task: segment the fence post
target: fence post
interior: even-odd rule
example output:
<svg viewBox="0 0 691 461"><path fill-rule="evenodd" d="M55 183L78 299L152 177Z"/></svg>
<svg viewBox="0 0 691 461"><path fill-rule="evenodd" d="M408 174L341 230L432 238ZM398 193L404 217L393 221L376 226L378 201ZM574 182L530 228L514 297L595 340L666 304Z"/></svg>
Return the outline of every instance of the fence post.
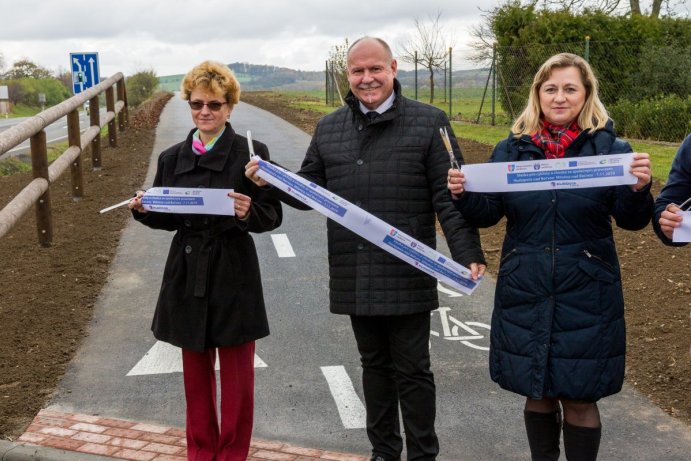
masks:
<svg viewBox="0 0 691 461"><path fill-rule="evenodd" d="M80 151L80 153L71 165L71 174L72 194L73 200L78 201L83 197L83 180L81 158L81 140L78 111L75 109L67 115L68 133L68 143L71 147L76 146Z"/></svg>
<svg viewBox="0 0 691 461"><path fill-rule="evenodd" d="M95 171L101 169L101 137L100 133L91 141L90 150L91 148L92 169ZM99 97L95 96L89 100L90 125L100 127L100 120Z"/></svg>
<svg viewBox="0 0 691 461"><path fill-rule="evenodd" d="M449 60L448 58L449 66L449 73L448 77L449 93L449 119L453 119L452 104L452 96L451 92L452 84L452 47L449 47Z"/></svg>
<svg viewBox="0 0 691 461"><path fill-rule="evenodd" d="M414 77L414 87L415 85L414 98L416 100L418 100L418 68L417 66L418 62L417 51L415 51L414 56L414 70L415 68Z"/></svg>
<svg viewBox="0 0 691 461"><path fill-rule="evenodd" d="M495 127L495 117L496 111L495 113L496 97L496 75L497 71L496 46L496 42L493 46L492 68L494 71L492 74L492 121L491 125Z"/></svg>
<svg viewBox="0 0 691 461"><path fill-rule="evenodd" d="M43 178L49 182L49 186L45 193L40 196L36 205L36 222L39 242L42 247L51 247L53 235L52 223L50 193L50 186L47 155L46 133L43 129L30 138L30 144L33 178Z"/></svg>
<svg viewBox="0 0 691 461"><path fill-rule="evenodd" d="M118 125L119 131L123 132L125 129L126 123L126 116L127 106L124 104L123 108L118 115ZM124 78L117 83L117 100L125 102L125 97Z"/></svg>
<svg viewBox="0 0 691 461"><path fill-rule="evenodd" d="M117 131L115 125L115 117L108 123L108 127L109 145L112 147L117 147ZM106 107L108 112L113 112L114 114L115 109L114 92L112 86L106 89Z"/></svg>
<svg viewBox="0 0 691 461"><path fill-rule="evenodd" d="M125 114L125 119L126 125L129 129L130 124L129 117L129 108L126 83L123 75L122 83L123 87L123 96L124 96L123 100L125 104L122 110L123 110Z"/></svg>
<svg viewBox="0 0 691 461"><path fill-rule="evenodd" d="M330 102L329 95L329 64L327 59L325 62L325 101L327 106L328 106Z"/></svg>
<svg viewBox="0 0 691 461"><path fill-rule="evenodd" d="M586 36L585 39L585 46L584 57L585 61L589 62L590 46L590 36Z"/></svg>

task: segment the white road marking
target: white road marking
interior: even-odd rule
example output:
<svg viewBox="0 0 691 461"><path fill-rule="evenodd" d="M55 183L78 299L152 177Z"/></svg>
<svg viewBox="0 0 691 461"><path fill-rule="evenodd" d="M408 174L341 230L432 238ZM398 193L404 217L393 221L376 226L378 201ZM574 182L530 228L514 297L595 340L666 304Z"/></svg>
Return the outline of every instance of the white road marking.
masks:
<svg viewBox="0 0 691 461"><path fill-rule="evenodd" d="M445 294L451 298L464 296L462 294L445 287L438 280L437 287L438 291L439 291Z"/></svg>
<svg viewBox="0 0 691 461"><path fill-rule="evenodd" d="M366 414L364 406L357 394L349 377L343 366L328 366L320 368L326 379L335 402L343 424L346 429L360 429L366 427Z"/></svg>
<svg viewBox="0 0 691 461"><path fill-rule="evenodd" d="M165 342L157 341L151 348L127 374L126 376L136 376L143 375L164 374L182 372L182 362L180 349ZM254 364L255 368L261 368L268 366L259 356L255 354L254 359ZM218 359L216 362L216 370L220 369Z"/></svg>
<svg viewBox="0 0 691 461"><path fill-rule="evenodd" d="M286 234L271 234L271 237L277 252L278 256L282 258L289 257L294 257L296 256L291 245L289 240Z"/></svg>

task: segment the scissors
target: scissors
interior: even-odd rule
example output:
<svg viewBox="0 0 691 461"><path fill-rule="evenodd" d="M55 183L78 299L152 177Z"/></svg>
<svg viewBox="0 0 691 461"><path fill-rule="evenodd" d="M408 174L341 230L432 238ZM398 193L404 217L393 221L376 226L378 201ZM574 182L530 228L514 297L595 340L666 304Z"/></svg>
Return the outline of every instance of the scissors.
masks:
<svg viewBox="0 0 691 461"><path fill-rule="evenodd" d="M455 155L454 155L450 140L446 127L442 127L444 128L440 128L440 134L447 150L449 155L450 164L452 169L461 170L461 166L456 159Z"/></svg>
<svg viewBox="0 0 691 461"><path fill-rule="evenodd" d="M691 204L691 196L690 198L686 200L682 203L680 205L676 205L682 210L684 210L684 206L685 207L690 204Z"/></svg>
<svg viewBox="0 0 691 461"><path fill-rule="evenodd" d="M251 161L256 155L253 146L252 138L250 130L247 130L247 137L249 152L249 157Z"/></svg>

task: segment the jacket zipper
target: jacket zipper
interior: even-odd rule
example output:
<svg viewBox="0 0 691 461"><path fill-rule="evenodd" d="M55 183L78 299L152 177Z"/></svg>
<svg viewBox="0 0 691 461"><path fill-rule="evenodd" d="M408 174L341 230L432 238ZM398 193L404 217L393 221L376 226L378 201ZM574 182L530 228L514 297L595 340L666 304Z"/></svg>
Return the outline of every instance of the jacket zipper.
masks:
<svg viewBox="0 0 691 461"><path fill-rule="evenodd" d="M590 253L587 249L584 249L583 252L589 259L593 259L597 261L608 268L615 273L615 269L610 263L599 257Z"/></svg>
<svg viewBox="0 0 691 461"><path fill-rule="evenodd" d="M500 265L504 263L504 261L514 253L518 250L515 248L514 248L502 257L499 264L501 264Z"/></svg>

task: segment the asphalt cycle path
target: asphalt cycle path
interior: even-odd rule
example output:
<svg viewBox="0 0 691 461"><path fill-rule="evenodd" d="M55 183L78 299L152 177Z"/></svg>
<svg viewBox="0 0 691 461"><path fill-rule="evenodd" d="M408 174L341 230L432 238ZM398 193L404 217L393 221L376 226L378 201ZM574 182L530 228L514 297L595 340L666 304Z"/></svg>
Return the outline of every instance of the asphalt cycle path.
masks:
<svg viewBox="0 0 691 461"><path fill-rule="evenodd" d="M298 446L368 455L370 448L364 429L364 410L359 359L348 317L328 313L328 274L325 218L313 211L303 212L284 206L283 226L269 233L253 235L259 255L271 335L257 342L255 361L256 376L254 437L291 443ZM47 409L55 411L104 416L183 428L185 423L180 351L154 339L149 329L172 233L152 230L132 221L125 228L108 280L97 303L89 333ZM494 281L488 276L472 296L463 296L440 284L440 308L433 312L430 345L437 389L437 426L441 449L440 460L529 460L522 416L523 398L501 390L487 375L488 339ZM600 460L688 460L691 452L691 429L670 417L627 385L622 393L602 401L603 435ZM241 103L232 112L231 123L240 135L251 129L253 138L268 144L273 160L294 171L298 169L310 140L308 135L266 111ZM184 138L192 126L188 106L177 96L170 101L161 116L146 185L150 185L159 152ZM439 251L448 254L443 238L439 238ZM112 197L113 204L126 197Z"/></svg>

